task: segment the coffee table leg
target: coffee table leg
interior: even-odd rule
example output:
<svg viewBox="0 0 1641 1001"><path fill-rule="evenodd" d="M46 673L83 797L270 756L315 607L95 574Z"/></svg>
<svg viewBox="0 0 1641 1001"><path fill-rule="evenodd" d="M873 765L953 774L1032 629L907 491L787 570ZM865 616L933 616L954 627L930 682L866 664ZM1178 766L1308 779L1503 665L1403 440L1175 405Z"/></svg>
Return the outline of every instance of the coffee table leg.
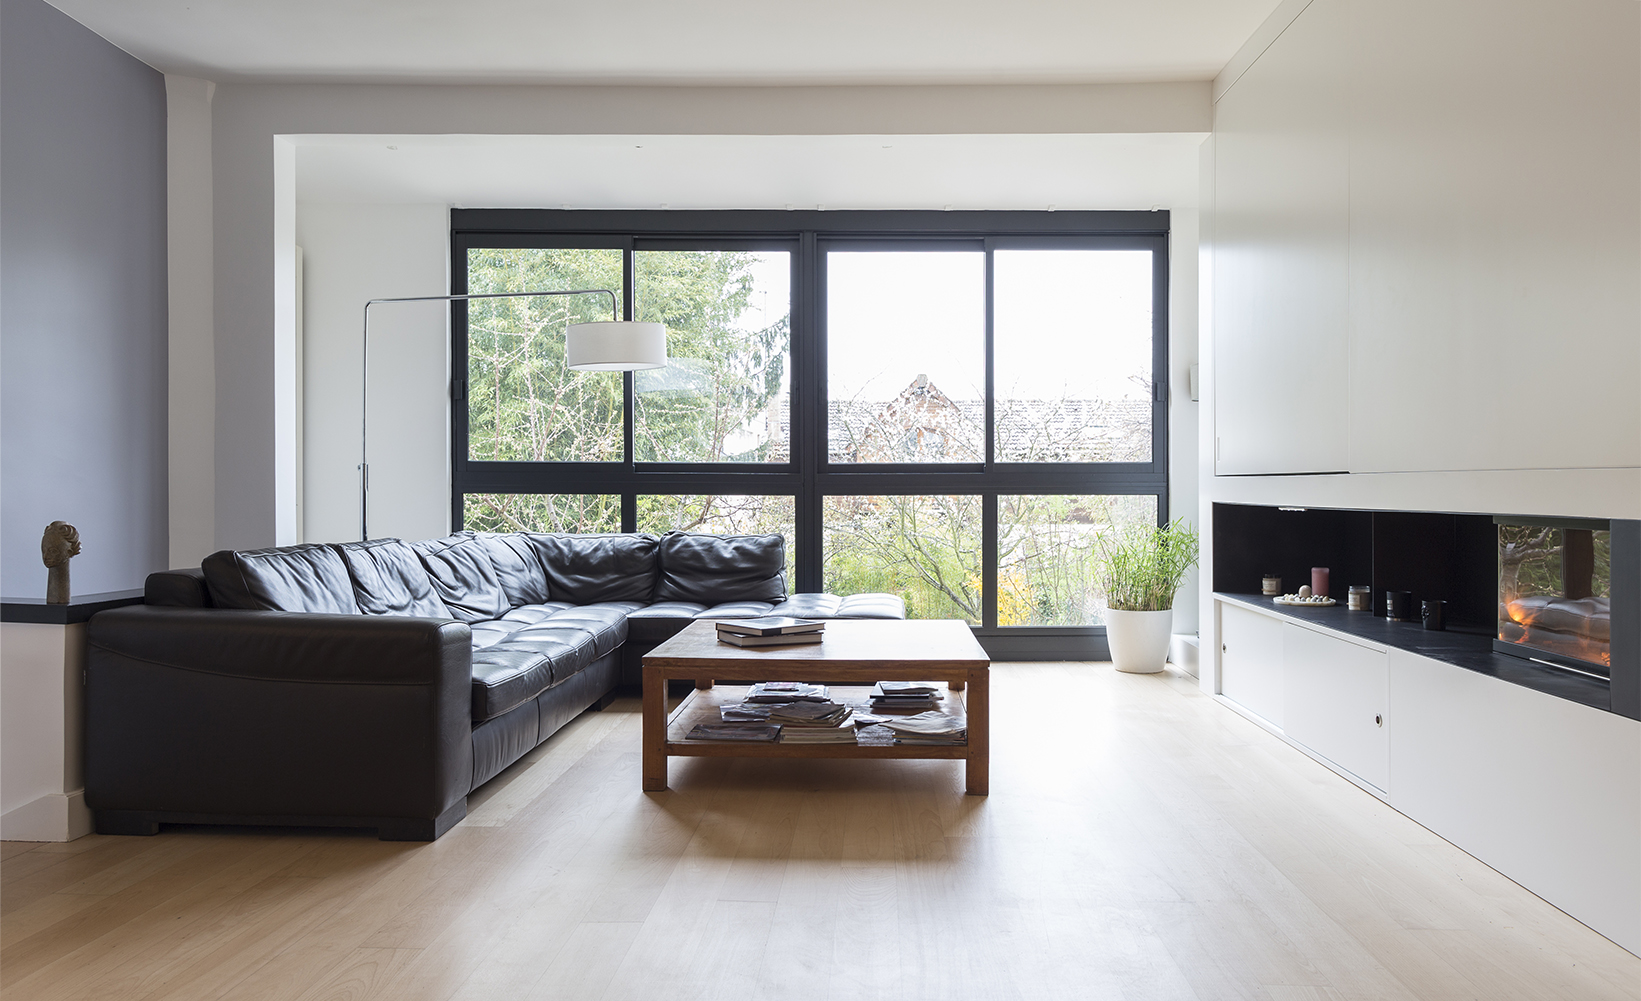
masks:
<svg viewBox="0 0 1641 1001"><path fill-rule="evenodd" d="M968 756L966 762L966 792L971 795L987 795L989 791L989 677L983 673L969 680L965 699L968 730Z"/></svg>
<svg viewBox="0 0 1641 1001"><path fill-rule="evenodd" d="M666 679L657 671L645 670L642 677L642 790L647 791L665 791L667 787L667 761L664 748L667 722L666 703Z"/></svg>
<svg viewBox="0 0 1641 1001"><path fill-rule="evenodd" d="M696 690L705 691L713 689L715 681L706 679L697 679L694 686Z"/></svg>
<svg viewBox="0 0 1641 1001"><path fill-rule="evenodd" d="M962 679L957 679L948 682L949 690L956 692L963 691L965 688L966 682Z"/></svg>

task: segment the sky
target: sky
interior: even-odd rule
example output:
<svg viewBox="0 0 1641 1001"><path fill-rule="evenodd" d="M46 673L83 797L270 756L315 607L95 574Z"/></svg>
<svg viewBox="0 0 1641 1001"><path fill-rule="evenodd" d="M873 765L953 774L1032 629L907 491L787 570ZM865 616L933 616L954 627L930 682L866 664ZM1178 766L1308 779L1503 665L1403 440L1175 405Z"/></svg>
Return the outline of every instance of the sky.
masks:
<svg viewBox="0 0 1641 1001"><path fill-rule="evenodd" d="M1151 356L1151 254L1146 251L1043 250L999 250L995 252L997 386L1002 397L1050 399L1065 395L1111 399L1145 396L1147 391L1129 378L1137 373L1149 376ZM984 255L979 252L835 252L827 256L828 379L831 398L890 399L922 373L952 398L982 398L984 322ZM784 300L786 279L782 273L779 292Z"/></svg>

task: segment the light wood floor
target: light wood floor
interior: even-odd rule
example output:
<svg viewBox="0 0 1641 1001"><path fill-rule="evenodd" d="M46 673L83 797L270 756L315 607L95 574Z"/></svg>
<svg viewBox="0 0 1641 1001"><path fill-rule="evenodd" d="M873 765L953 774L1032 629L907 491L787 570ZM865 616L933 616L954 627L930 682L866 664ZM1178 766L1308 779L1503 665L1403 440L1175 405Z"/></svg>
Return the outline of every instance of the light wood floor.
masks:
<svg viewBox="0 0 1641 1001"><path fill-rule="evenodd" d="M474 797L468 819L434 845L383 844L367 833L170 827L155 838L88 837L66 845L7 844L0 868L0 989L8 1001L43 999L715 999L1023 999L1451 999L1592 1001L1641 998L1640 961L1201 694L1187 678L1119 676L1107 665L1001 665L994 669L992 795L964 797L961 763L673 760L670 793L640 793L637 700L584 716ZM1087 717L1055 719L1069 688L1089 707Z"/></svg>

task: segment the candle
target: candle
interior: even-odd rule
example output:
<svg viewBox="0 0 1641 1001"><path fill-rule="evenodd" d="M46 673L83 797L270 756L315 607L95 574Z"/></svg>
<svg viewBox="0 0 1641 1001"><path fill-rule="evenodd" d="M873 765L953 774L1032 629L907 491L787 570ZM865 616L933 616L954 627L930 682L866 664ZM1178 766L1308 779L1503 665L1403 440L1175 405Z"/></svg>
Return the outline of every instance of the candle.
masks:
<svg viewBox="0 0 1641 1001"><path fill-rule="evenodd" d="M1311 590L1313 595L1324 596L1329 596L1329 582L1330 570L1326 567L1312 567L1311 572Z"/></svg>

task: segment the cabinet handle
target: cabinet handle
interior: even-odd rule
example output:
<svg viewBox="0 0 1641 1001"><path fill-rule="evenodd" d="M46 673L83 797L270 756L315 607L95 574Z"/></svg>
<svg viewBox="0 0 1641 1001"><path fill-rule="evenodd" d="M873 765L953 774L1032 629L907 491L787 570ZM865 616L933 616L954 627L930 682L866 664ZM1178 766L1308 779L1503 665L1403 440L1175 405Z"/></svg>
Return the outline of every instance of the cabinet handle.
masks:
<svg viewBox="0 0 1641 1001"><path fill-rule="evenodd" d="M1228 646L1224 644L1222 644L1222 652L1227 652L1228 650Z"/></svg>
<svg viewBox="0 0 1641 1001"><path fill-rule="evenodd" d="M1375 720L1376 726L1383 727L1383 714L1375 714Z"/></svg>

